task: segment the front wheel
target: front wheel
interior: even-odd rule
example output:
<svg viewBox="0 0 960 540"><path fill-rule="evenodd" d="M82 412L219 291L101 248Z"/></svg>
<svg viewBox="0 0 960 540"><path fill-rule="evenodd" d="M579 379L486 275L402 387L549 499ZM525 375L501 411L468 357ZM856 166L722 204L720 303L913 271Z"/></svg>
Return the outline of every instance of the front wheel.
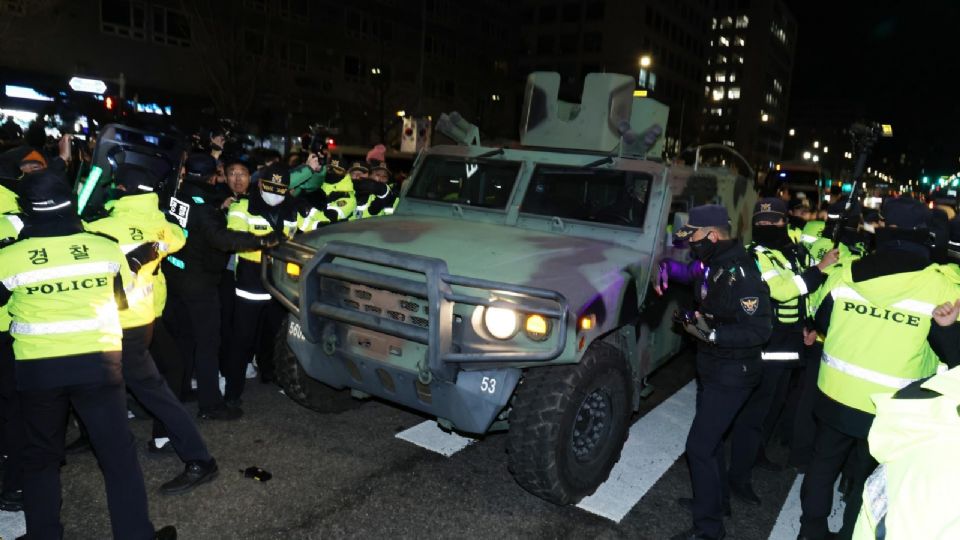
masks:
<svg viewBox="0 0 960 540"><path fill-rule="evenodd" d="M295 321L291 315L282 325L275 342L274 359L277 381L287 396L297 403L314 411L329 413L343 412L361 406L364 402L351 398L349 390L337 390L309 376L303 369L299 361L287 343L287 337L290 326Z"/></svg>
<svg viewBox="0 0 960 540"><path fill-rule="evenodd" d="M592 493L606 480L619 457L626 437L631 413L631 388L629 368L620 351L605 343L595 343L588 350L579 364L530 369L519 386L510 416L510 428L507 444L509 469L518 483L532 494L559 505L573 504Z"/></svg>

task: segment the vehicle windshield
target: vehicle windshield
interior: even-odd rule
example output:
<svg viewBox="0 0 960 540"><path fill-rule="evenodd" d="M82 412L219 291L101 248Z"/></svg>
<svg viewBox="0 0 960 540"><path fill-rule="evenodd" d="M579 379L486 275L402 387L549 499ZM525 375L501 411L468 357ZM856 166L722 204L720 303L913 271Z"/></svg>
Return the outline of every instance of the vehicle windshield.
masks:
<svg viewBox="0 0 960 540"><path fill-rule="evenodd" d="M480 160L443 156L428 156L406 196L411 198L492 209L505 209L520 169L521 163L497 160Z"/></svg>
<svg viewBox="0 0 960 540"><path fill-rule="evenodd" d="M591 222L636 227L643 227L652 177L649 173L616 170L550 166L540 166L535 171L523 200L520 212Z"/></svg>

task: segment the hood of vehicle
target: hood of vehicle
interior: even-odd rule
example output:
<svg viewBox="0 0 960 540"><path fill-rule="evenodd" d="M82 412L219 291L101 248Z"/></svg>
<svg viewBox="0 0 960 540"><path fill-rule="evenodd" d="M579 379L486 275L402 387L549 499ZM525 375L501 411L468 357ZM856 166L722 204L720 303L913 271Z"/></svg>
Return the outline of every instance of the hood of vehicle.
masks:
<svg viewBox="0 0 960 540"><path fill-rule="evenodd" d="M628 272L637 272L640 266L649 264L650 255L611 243L501 225L432 217L395 217L375 218L327 226L309 235L304 242L320 249L325 242L338 241L435 258L445 261L450 274L553 290L564 294L574 311L578 313L602 300L606 308L614 309L618 304Z"/></svg>

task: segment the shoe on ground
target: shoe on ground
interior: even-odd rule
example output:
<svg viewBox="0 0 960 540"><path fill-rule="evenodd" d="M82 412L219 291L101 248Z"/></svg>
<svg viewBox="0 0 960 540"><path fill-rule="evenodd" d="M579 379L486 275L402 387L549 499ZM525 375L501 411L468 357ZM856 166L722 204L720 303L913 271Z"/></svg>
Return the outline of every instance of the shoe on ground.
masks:
<svg viewBox="0 0 960 540"><path fill-rule="evenodd" d="M18 512L23 510L23 497L22 490L11 490L9 491L3 491L0 495L0 510L8 512Z"/></svg>
<svg viewBox="0 0 960 540"><path fill-rule="evenodd" d="M210 409L202 409L198 411L198 418L205 420L228 421L237 420L243 416L243 410L238 407L229 407L225 404L218 407Z"/></svg>
<svg viewBox="0 0 960 540"><path fill-rule="evenodd" d="M155 532L154 540L177 540L177 531L175 527L169 525L163 527Z"/></svg>
<svg viewBox="0 0 960 540"><path fill-rule="evenodd" d="M677 499L677 504L682 507L692 512L693 499L689 497L681 497ZM731 507L729 501L726 501L723 505L723 513L724 517L730 517L732 513Z"/></svg>
<svg viewBox="0 0 960 540"><path fill-rule="evenodd" d="M80 437L65 446L64 450L67 455L72 455L84 453L92 450L92 448L89 439L81 435Z"/></svg>
<svg viewBox="0 0 960 540"><path fill-rule="evenodd" d="M770 460L764 452L760 452L756 462L755 466L761 469L772 472L780 472L784 470L785 466L779 463Z"/></svg>
<svg viewBox="0 0 960 540"><path fill-rule="evenodd" d="M147 449L149 454L160 456L165 455L175 455L176 453L171 441L167 438L160 439L162 444L157 443L158 439L153 437L147 444Z"/></svg>
<svg viewBox="0 0 960 540"><path fill-rule="evenodd" d="M226 406L229 408L239 409L242 406L243 402L242 398L236 398L234 399L225 399L224 401Z"/></svg>
<svg viewBox="0 0 960 540"><path fill-rule="evenodd" d="M721 530L720 535L715 537L706 535L694 527L679 534L672 536L670 540L723 540L726 536L725 531Z"/></svg>
<svg viewBox="0 0 960 540"><path fill-rule="evenodd" d="M172 495L187 493L202 484L212 481L218 475L218 467L214 458L206 462L198 461L191 461L186 464L183 472L171 480L163 484L160 489L161 494Z"/></svg>
<svg viewBox="0 0 960 540"><path fill-rule="evenodd" d="M760 506L762 502L760 497L756 494L751 485L748 484L742 485L731 484L729 488L731 496L741 501L751 505Z"/></svg>

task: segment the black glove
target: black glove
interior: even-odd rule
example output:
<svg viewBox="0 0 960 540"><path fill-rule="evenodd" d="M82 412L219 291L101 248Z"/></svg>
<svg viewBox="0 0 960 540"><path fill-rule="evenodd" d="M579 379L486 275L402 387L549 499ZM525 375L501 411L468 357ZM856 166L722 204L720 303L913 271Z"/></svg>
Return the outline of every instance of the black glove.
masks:
<svg viewBox="0 0 960 540"><path fill-rule="evenodd" d="M284 235L277 231L273 231L268 234L261 237L261 248L271 248L277 245L285 239Z"/></svg>
<svg viewBox="0 0 960 540"><path fill-rule="evenodd" d="M337 211L327 208L323 210L324 216L332 223L340 220L340 215Z"/></svg>
<svg viewBox="0 0 960 540"><path fill-rule="evenodd" d="M715 338L714 330L712 329L702 315L698 311L692 319L687 319L683 325L684 330L695 338L708 343L715 343ZM712 335L714 339L710 339Z"/></svg>
<svg viewBox="0 0 960 540"><path fill-rule="evenodd" d="M156 241L142 244L133 250L127 253L126 257L128 264L133 272L137 273L141 267L150 262L159 258L159 245Z"/></svg>

